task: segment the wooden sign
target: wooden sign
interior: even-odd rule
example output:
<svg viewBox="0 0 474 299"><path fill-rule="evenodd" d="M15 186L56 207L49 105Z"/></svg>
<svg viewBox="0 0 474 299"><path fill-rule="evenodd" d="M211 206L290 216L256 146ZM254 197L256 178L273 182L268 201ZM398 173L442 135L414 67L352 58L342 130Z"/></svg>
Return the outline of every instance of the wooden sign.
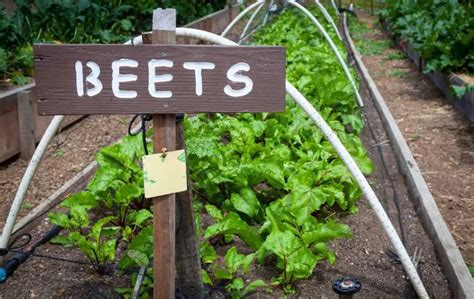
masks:
<svg viewBox="0 0 474 299"><path fill-rule="evenodd" d="M41 115L74 114L108 114L226 112L276 112L284 110L285 87L285 49L281 47L260 47L160 45L48 45L34 45L35 67L35 75L37 87L38 111Z"/></svg>

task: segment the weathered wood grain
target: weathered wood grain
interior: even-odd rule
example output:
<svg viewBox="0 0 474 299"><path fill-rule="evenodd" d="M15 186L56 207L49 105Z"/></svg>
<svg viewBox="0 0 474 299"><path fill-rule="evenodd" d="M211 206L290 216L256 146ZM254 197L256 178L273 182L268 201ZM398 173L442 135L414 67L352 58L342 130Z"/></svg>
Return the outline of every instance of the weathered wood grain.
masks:
<svg viewBox="0 0 474 299"><path fill-rule="evenodd" d="M153 221L154 233L153 256L154 290L153 299L160 299L175 298L175 290L176 266L175 262L176 254L175 248L176 240L176 223L175 219L176 211L176 194L170 194L153 198L153 210L154 216ZM153 145L154 153L158 153L166 150L170 151L176 149L176 126L174 114L155 114L153 117ZM174 44L176 41L175 31L176 25L176 10L172 9L157 9L153 11L153 21L152 44Z"/></svg>
<svg viewBox="0 0 474 299"><path fill-rule="evenodd" d="M285 49L281 47L252 47L172 45L35 45L35 60L38 108L39 114L106 114L204 112L275 112L284 110L285 80ZM89 69L84 65L89 61L94 61L100 66L101 72L99 78L103 85L102 93L92 97L86 95L79 97L76 90L76 77L74 64L80 60L84 66L84 79L89 73ZM112 91L112 61L123 58L135 59L138 63L138 68L121 68L121 73L138 75L137 81L119 84L122 90L135 90L139 94L133 99L123 99L115 98ZM174 79L170 82L158 83L157 88L161 90L169 90L173 92L173 98L161 99L150 97L148 90L148 63L150 59L167 59L173 61L174 66L170 68L158 68L158 74L171 74ZM253 79L253 89L247 96L233 98L224 93L224 87L228 84L236 89L243 88L243 83L232 83L227 78L227 72L230 67L239 62L249 63L251 70L241 73ZM202 71L203 89L203 96L196 96L194 71L183 68L183 62L211 62L215 64L215 69Z"/></svg>
<svg viewBox="0 0 474 299"><path fill-rule="evenodd" d="M25 160L29 161L33 155L36 146L35 129L35 122L33 113L32 100L32 96L31 91L22 91L17 94L18 117L19 131L20 153L21 158Z"/></svg>

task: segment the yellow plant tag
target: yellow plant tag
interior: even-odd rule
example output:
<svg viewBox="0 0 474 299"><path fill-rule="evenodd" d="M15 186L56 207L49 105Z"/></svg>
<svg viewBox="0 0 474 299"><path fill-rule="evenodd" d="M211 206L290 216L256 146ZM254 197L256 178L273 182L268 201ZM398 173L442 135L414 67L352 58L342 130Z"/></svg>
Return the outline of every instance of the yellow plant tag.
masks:
<svg viewBox="0 0 474 299"><path fill-rule="evenodd" d="M144 187L145 197L148 198L160 196L180 192L187 190L186 165L185 150L177 150L169 152L157 154L147 155L143 157L144 179Z"/></svg>

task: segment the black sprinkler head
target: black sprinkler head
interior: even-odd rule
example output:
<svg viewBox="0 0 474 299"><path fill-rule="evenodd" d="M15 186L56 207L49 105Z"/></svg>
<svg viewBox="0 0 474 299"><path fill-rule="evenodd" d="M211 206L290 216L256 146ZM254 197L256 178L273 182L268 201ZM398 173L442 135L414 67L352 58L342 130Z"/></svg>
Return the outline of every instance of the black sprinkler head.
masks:
<svg viewBox="0 0 474 299"><path fill-rule="evenodd" d="M351 296L356 293L360 291L362 286L361 282L357 279L351 276L346 276L335 281L333 285L333 291L340 295L341 295L341 297Z"/></svg>

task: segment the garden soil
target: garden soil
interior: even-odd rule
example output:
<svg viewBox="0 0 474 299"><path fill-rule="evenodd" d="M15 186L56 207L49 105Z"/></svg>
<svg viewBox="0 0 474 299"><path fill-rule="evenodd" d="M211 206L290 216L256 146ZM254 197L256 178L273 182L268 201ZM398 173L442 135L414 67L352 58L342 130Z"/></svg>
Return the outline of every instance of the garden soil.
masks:
<svg viewBox="0 0 474 299"><path fill-rule="evenodd" d="M398 124L420 168L440 211L461 251L467 264L474 266L474 124L456 110L434 86L430 80L418 71L417 67L407 59L393 60L386 60L389 54L399 50L393 47L387 49L379 55L363 56L363 60ZM377 18L361 11L358 15L360 20L366 23L372 30L363 35L364 40L389 40L389 36L379 29ZM401 70L398 74L393 70ZM462 78L471 78L466 75Z"/></svg>

